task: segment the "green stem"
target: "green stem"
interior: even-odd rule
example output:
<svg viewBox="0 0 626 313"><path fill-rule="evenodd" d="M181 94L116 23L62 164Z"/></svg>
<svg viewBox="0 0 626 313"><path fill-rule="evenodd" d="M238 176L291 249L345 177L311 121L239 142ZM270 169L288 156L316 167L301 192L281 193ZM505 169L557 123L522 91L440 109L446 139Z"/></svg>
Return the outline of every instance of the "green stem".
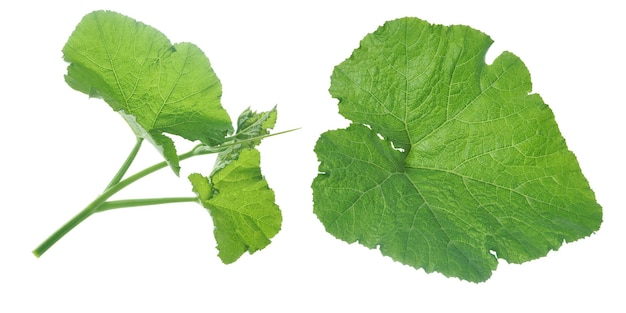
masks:
<svg viewBox="0 0 626 313"><path fill-rule="evenodd" d="M137 199L132 199L112 201L108 201L101 204L96 210L96 212L100 212L113 209L143 206L155 205L172 203L193 202L197 202L199 198L195 197L174 197L170 198L159 198Z"/></svg>
<svg viewBox="0 0 626 313"><path fill-rule="evenodd" d="M81 211L55 232L37 247L33 252L36 257L40 257L44 253L59 240L88 217L95 213L117 208L180 202L187 202L196 201L198 198L167 198L145 199L136 199L113 201L106 201L112 196L129 185L142 178L169 165L164 161L153 165L125 179L122 179L137 155L143 139L137 137L137 141L126 160L115 175L103 193L95 199ZM178 156L180 161L187 159L193 156L219 152L221 148L232 145L245 143L293 131L298 129L291 129L291 130L255 137L224 144L214 149L197 149L204 145L200 145L188 152Z"/></svg>
<svg viewBox="0 0 626 313"><path fill-rule="evenodd" d="M95 208L101 204L103 200L97 198L80 212L60 228L37 247L32 253L38 258L60 239L72 229L83 221L93 213Z"/></svg>
<svg viewBox="0 0 626 313"><path fill-rule="evenodd" d="M111 188L114 185L120 182L126 173L130 166L134 160L140 148L143 141L143 137L136 137L136 143L127 158L118 171L111 181L104 190Z"/></svg>
<svg viewBox="0 0 626 313"><path fill-rule="evenodd" d="M167 162L164 161L153 165L113 185L108 188L92 202L60 228L37 247L33 252L36 257L40 257L44 253L53 245L65 235L83 221L94 213L100 211L100 207L112 196L134 182L154 172L167 166ZM181 161L196 155L193 150L178 156Z"/></svg>

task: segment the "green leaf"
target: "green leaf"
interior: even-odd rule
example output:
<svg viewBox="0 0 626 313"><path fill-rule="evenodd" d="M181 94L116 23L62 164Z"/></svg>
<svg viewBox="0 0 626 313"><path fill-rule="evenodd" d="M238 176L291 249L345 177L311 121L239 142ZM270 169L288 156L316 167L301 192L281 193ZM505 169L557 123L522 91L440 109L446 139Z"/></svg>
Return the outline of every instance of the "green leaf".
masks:
<svg viewBox="0 0 626 313"><path fill-rule="evenodd" d="M196 173L191 174L189 178L193 186L193 190L197 193L201 203L212 215L215 226L215 237L218 244L219 255L223 262L228 264L234 262L246 251L252 253L263 248L269 244L271 239L280 229L282 218L280 210L274 202L274 193L268 186L260 171L260 154L254 147L260 143L264 135L268 135L270 129L275 126L277 115L276 107L269 111L257 113L247 109L240 114L237 125L237 131L223 147L215 147L202 145L194 149L196 153L213 152L217 149L221 149L218 155L212 172L208 178Z"/></svg>
<svg viewBox="0 0 626 313"><path fill-rule="evenodd" d="M249 108L243 111L238 118L236 137L240 139L247 139L254 138L269 134L269 130L274 128L277 118L276 105L271 111L256 113ZM258 145L260 142L260 138L258 141L254 141L254 145Z"/></svg>
<svg viewBox="0 0 626 313"><path fill-rule="evenodd" d="M260 144L261 141L275 125L277 118L277 111L275 106L272 110L258 113L250 110L249 108L243 111L238 118L237 129L235 135L231 137L229 141L224 144L225 148L221 149L218 155L213 171L215 173L230 163L238 158L240 152L244 149L250 149ZM195 149L196 153L210 152L215 151L216 147L201 145Z"/></svg>
<svg viewBox="0 0 626 313"><path fill-rule="evenodd" d="M149 26L117 13L108 11L95 11L85 16L77 26L63 49L64 59L69 63L66 81L71 87L90 96L104 99L112 109L121 113L138 136L149 139L162 153L173 169L178 173L178 161L173 143L164 133L176 135L192 141L198 140L203 143L213 145L223 143L226 135L232 131L231 119L220 104L221 85L207 58L199 48L190 43L172 44L161 32Z"/></svg>
<svg viewBox="0 0 626 313"><path fill-rule="evenodd" d="M573 153L569 151L549 108L537 94L531 94L530 75L520 59L508 52L502 53L491 65L485 64L485 55L492 41L488 36L469 27L432 25L416 18L404 18L388 22L373 33L366 36L351 57L336 67L332 75L331 94L339 100L339 112L354 123L346 129L328 131L319 138L315 150L320 161L319 174L313 182L314 212L332 235L351 243L357 241L369 248L379 248L381 253L410 266L475 282L486 281L497 267L498 257L512 263L520 263L545 256L551 250L557 250L562 244L588 236L599 229L602 219L602 211Z"/></svg>
<svg viewBox="0 0 626 313"><path fill-rule="evenodd" d="M214 233L217 243L218 254L222 261L227 264L234 262L245 252L253 253L264 248L270 243L270 239L279 232L282 220L281 212L275 202L274 193L269 187L260 170L260 153L255 149L245 149L239 152L238 158L212 174L210 179L196 173L190 174L189 179L193 186L193 191L197 193L201 203L211 214L215 228Z"/></svg>

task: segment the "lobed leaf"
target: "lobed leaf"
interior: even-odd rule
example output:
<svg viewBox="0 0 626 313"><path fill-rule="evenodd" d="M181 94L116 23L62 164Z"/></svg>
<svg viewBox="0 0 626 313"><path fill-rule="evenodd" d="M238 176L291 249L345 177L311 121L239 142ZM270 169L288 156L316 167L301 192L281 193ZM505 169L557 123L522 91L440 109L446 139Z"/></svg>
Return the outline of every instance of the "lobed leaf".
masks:
<svg viewBox="0 0 626 313"><path fill-rule="evenodd" d="M193 191L197 193L201 203L211 214L215 228L214 233L221 260L225 263L232 263L247 251L253 253L264 248L270 243L270 239L278 233L281 227L282 217L280 210L274 202L274 193L269 187L260 170L260 153L255 149L245 149L240 151L237 159L232 161L211 175L210 179L197 173L190 174L189 179L193 186Z"/></svg>
<svg viewBox="0 0 626 313"><path fill-rule="evenodd" d="M508 52L502 54L490 65L485 64L484 57L492 41L488 36L467 26L432 25L416 18L403 18L386 23L375 32L366 36L350 58L338 65L333 72L330 92L339 102L339 112L354 123L349 128L323 133L314 148L320 162L319 174L313 182L314 211L329 233L348 242L358 242L370 248L380 247L381 253L405 264L474 282L488 280L501 258L511 263L520 263L544 256L561 245L587 236L598 230L602 221L602 211L572 152L568 150L550 109L537 94L531 94L530 75L520 59Z"/></svg>
<svg viewBox="0 0 626 313"><path fill-rule="evenodd" d="M66 81L71 87L92 97L102 98L116 111L121 113L138 136L149 139L162 153L174 171L178 174L178 161L172 140L165 133L176 135L192 141L198 140L209 145L221 144L232 130L231 119L220 104L221 85L210 64L209 60L198 47L190 43L172 44L161 32L149 26L117 13L109 11L96 11L86 15L76 27L63 49L64 59L69 63Z"/></svg>

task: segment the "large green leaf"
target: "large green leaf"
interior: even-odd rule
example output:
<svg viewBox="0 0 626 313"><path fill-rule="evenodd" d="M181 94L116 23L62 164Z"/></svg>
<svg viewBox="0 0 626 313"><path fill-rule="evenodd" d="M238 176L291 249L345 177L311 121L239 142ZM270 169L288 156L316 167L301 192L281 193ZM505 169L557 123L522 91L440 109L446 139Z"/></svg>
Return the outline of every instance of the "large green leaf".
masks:
<svg viewBox="0 0 626 313"><path fill-rule="evenodd" d="M245 252L253 253L264 248L271 243L270 239L279 232L282 221L282 216L278 207L275 203L274 193L269 187L260 170L260 155L257 149L243 149L237 154L237 158L215 172L208 178L196 173L190 174L189 179L202 204L211 214L214 224L214 233L221 260L226 264L234 262Z"/></svg>
<svg viewBox="0 0 626 313"><path fill-rule="evenodd" d="M332 75L331 94L339 99L339 112L354 123L346 129L328 131L321 136L314 148L320 161L319 174L313 182L314 211L329 233L348 242L358 242L370 248L379 247L381 252L404 264L475 282L487 280L501 258L512 263L519 263L545 256L551 250L557 250L561 245L589 235L600 228L602 213L573 153L568 150L550 109L537 94L531 94L530 75L520 59L508 52L503 53L490 65L485 64L484 57L492 41L487 35L468 27L432 25L416 18L405 18L388 22L373 33L366 36L351 57L336 67Z"/></svg>
<svg viewBox="0 0 626 313"><path fill-rule="evenodd" d="M95 11L85 16L74 31L63 49L64 58L69 64L66 80L71 87L88 95L104 99L112 109L121 113L138 136L149 139L163 154L174 170L178 173L178 161L172 140L162 133L174 134L193 141L197 140L210 145L222 143L226 135L232 131L231 119L220 104L221 85L207 58L199 48L189 43L172 44L161 32L149 26L117 13L108 11Z"/></svg>

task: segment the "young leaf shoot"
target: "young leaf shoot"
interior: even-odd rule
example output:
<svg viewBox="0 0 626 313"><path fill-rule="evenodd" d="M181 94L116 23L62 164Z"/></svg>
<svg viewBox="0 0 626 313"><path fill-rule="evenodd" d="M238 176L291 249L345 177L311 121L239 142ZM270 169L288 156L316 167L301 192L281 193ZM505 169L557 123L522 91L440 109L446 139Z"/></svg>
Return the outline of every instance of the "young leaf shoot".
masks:
<svg viewBox="0 0 626 313"><path fill-rule="evenodd" d="M331 78L330 94L338 100L339 113L353 122L348 128L323 133L314 148L320 162L318 175L313 182L314 211L329 233L349 243L357 242L369 248L379 248L381 253L410 266L474 282L486 281L497 267L499 257L510 263L520 263L539 258L562 245L588 236L599 229L602 219L602 211L573 153L569 151L549 108L538 94L531 94L530 74L520 59L511 53L503 52L491 65L485 64L485 55L492 41L488 36L469 27L433 25L416 18L404 18L388 22L364 38L350 57L335 68Z"/></svg>
<svg viewBox="0 0 626 313"><path fill-rule="evenodd" d="M101 98L127 121L137 139L135 145L127 159L100 196L40 245L32 252L38 257L78 224L94 213L126 207L182 202L197 202L209 211L213 219L219 256L224 263L232 263L247 251L252 253L267 246L280 229L282 219L280 210L274 202L274 195L261 173L259 152L255 148L274 126L277 115L275 106L271 111L258 113L246 109L239 118L237 131L234 135L231 119L221 103L221 84L205 54L196 46L190 43L172 44L160 31L133 19L111 11L96 11L86 15L76 27L63 49L64 58L69 64L65 79L69 86L92 97ZM196 197L113 200L108 199L134 182L168 165L178 176L180 169L180 161L195 156L210 153L218 153L216 167L206 176L196 173L189 176ZM164 161L124 178L145 139L153 144L164 157ZM178 154L169 133L200 144L189 152Z"/></svg>

